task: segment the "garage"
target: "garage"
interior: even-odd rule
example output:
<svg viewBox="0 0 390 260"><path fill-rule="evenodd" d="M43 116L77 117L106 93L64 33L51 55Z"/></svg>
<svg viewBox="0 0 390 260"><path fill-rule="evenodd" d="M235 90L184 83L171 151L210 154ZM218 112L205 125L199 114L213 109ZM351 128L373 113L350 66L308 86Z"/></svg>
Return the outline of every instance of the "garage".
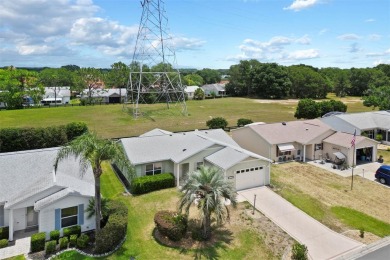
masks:
<svg viewBox="0 0 390 260"><path fill-rule="evenodd" d="M356 164L360 164L374 161L373 153L374 149L374 147L363 147L365 148L360 148L356 149Z"/></svg>
<svg viewBox="0 0 390 260"><path fill-rule="evenodd" d="M119 95L115 94L114 94L110 96L109 99L109 103L112 104L120 103L121 99Z"/></svg>
<svg viewBox="0 0 390 260"><path fill-rule="evenodd" d="M266 172L263 166L256 166L258 167L253 167L244 169L236 170L236 190L240 190L252 188L261 186L265 185L265 180Z"/></svg>

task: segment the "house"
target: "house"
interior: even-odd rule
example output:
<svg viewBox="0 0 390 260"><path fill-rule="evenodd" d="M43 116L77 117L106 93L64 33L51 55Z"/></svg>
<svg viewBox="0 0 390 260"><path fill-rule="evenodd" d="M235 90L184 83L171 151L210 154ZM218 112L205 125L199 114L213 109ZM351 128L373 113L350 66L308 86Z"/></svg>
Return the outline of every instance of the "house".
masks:
<svg viewBox="0 0 390 260"><path fill-rule="evenodd" d="M70 88L69 86L58 86L56 87L45 87L45 91L41 104L45 105L56 104L69 104L70 102L71 93Z"/></svg>
<svg viewBox="0 0 390 260"><path fill-rule="evenodd" d="M194 99L194 95L195 91L200 87L196 86L186 86L184 89L185 93L187 93L189 99Z"/></svg>
<svg viewBox="0 0 390 260"><path fill-rule="evenodd" d="M221 84L217 83L219 84L210 84L204 85L201 87L204 91L206 97L209 97L213 95L213 93L214 93L216 97L221 97L226 96L225 84Z"/></svg>
<svg viewBox="0 0 390 260"><path fill-rule="evenodd" d="M319 119L324 123L328 125L332 128L337 131L354 134L355 130L357 135L363 135L376 140L380 139L382 143L390 145L390 113L387 111L375 111L371 112L353 113L347 114L343 114L333 115ZM379 139L379 133L382 136Z"/></svg>
<svg viewBox="0 0 390 260"><path fill-rule="evenodd" d="M138 137L120 139L128 158L135 167L136 176L153 175L168 172L173 173L178 187L182 185L186 178L188 173L197 170L201 165L217 167L225 174L226 179L230 181L237 190L246 189L266 185L270 183L270 160L242 148L221 129L174 133L159 129L155 129Z"/></svg>
<svg viewBox="0 0 390 260"><path fill-rule="evenodd" d="M377 146L378 142L369 138L362 136L355 136L355 147L352 146L352 141L354 138L353 134L337 132L323 140L323 149L322 153L324 158L328 158L332 161L335 161L335 156L339 159L345 160L348 166L356 165L362 163L368 162L372 162L376 161L377 157ZM355 152L355 158L353 157Z"/></svg>
<svg viewBox="0 0 390 260"><path fill-rule="evenodd" d="M95 217L89 219L86 217L85 210L88 206L90 198L94 197L94 181L92 169L89 167L84 175L80 176L80 166L78 161L71 157L60 162L56 171L54 169L54 164L59 148L49 148L45 149L6 153L0 154L0 226L9 226L9 239L11 242L14 238L14 232L26 230L35 230L38 232L46 232L47 238L49 238L49 232L55 230L60 230L62 235L62 228L80 224L82 232L95 229Z"/></svg>
<svg viewBox="0 0 390 260"><path fill-rule="evenodd" d="M87 89L83 90L81 97L81 99L86 99L91 98L97 102L109 104L116 103L123 103L125 100L127 96L127 89L125 88L117 88L115 89L90 89L92 90Z"/></svg>
<svg viewBox="0 0 390 260"><path fill-rule="evenodd" d="M317 119L312 119L314 120L295 121L267 124L251 124L232 131L232 137L240 146L255 153L277 162L279 161L300 160L304 162L308 159L310 160L319 159L322 155L322 140L336 132L323 122Z"/></svg>

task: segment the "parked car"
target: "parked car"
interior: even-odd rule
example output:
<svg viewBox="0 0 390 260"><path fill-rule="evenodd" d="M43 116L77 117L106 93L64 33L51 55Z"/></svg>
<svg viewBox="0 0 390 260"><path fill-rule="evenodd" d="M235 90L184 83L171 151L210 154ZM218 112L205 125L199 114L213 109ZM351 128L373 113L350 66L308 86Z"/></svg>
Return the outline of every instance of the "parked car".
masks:
<svg viewBox="0 0 390 260"><path fill-rule="evenodd" d="M378 179L380 183L385 184L389 184L390 186L390 166L388 165L383 165L378 168L375 174L375 178Z"/></svg>

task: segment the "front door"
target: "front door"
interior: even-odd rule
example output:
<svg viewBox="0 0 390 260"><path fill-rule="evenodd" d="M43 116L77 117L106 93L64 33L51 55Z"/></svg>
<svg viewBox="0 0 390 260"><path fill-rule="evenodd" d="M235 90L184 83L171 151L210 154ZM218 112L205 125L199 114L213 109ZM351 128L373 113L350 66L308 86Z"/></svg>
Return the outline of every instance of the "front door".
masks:
<svg viewBox="0 0 390 260"><path fill-rule="evenodd" d="M26 216L27 222L27 227L31 227L39 225L38 224L38 212L34 211L34 207L32 205L31 207L27 207L27 212Z"/></svg>

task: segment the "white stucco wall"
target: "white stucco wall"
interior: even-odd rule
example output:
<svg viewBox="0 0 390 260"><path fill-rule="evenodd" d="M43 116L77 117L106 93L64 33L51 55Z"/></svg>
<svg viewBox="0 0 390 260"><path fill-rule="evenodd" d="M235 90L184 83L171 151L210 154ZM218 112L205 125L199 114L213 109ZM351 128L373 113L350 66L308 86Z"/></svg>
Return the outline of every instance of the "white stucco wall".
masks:
<svg viewBox="0 0 390 260"><path fill-rule="evenodd" d="M55 209L62 208L66 208L76 206L80 204L84 204L84 212L88 206L90 197L72 196L68 196L46 207L39 211L39 232L45 232L48 240L50 231L55 230ZM95 217L88 219L86 211L84 213L84 224L80 226L82 232L95 229ZM63 234L61 228L61 237Z"/></svg>
<svg viewBox="0 0 390 260"><path fill-rule="evenodd" d="M248 127L244 127L232 131L232 136L233 140L237 143L243 148L247 150L251 151L264 157L267 158L271 159L276 152L273 152L271 148L272 146L263 138Z"/></svg>

